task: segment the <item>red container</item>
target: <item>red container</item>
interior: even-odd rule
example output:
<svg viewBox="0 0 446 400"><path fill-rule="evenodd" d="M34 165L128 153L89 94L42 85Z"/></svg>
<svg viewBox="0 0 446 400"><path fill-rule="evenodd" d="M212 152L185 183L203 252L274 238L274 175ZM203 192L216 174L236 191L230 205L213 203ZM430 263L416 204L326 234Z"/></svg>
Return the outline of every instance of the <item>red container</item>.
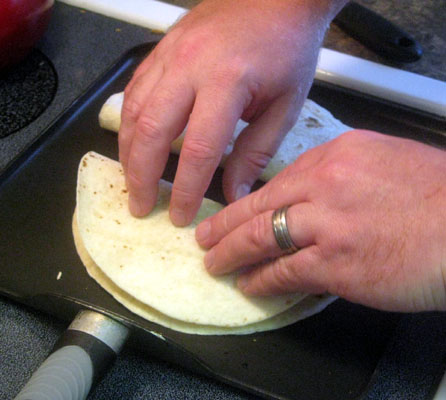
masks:
<svg viewBox="0 0 446 400"><path fill-rule="evenodd" d="M20 61L24 58L46 31L54 4L54 0L0 0L0 69L10 66Z"/></svg>

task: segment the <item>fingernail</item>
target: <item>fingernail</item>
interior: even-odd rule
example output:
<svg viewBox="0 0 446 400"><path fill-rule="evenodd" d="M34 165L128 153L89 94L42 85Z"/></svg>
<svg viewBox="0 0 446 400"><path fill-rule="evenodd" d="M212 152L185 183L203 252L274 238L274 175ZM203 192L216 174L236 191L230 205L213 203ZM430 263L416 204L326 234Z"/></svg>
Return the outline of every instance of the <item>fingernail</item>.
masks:
<svg viewBox="0 0 446 400"><path fill-rule="evenodd" d="M211 225L209 221L204 221L198 225L196 229L195 236L196 234L196 239L200 244L204 244L206 243L211 231Z"/></svg>
<svg viewBox="0 0 446 400"><path fill-rule="evenodd" d="M216 250L212 249L208 251L204 258L204 263L206 268L210 271L213 269L215 257L215 251Z"/></svg>
<svg viewBox="0 0 446 400"><path fill-rule="evenodd" d="M249 194L251 188L250 185L246 184L241 184L237 187L235 195L236 199L237 200Z"/></svg>
<svg viewBox="0 0 446 400"><path fill-rule="evenodd" d="M170 216L171 220L174 225L182 227L182 226L186 226L188 223L185 212L182 210L178 208L173 208L170 212Z"/></svg>

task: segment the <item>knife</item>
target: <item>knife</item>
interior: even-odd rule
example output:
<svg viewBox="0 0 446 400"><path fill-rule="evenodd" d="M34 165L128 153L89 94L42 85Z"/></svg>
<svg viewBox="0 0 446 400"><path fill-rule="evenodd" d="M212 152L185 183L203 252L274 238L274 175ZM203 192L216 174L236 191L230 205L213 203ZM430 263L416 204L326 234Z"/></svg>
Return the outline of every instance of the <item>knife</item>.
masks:
<svg viewBox="0 0 446 400"><path fill-rule="evenodd" d="M333 21L338 26L348 34L372 50L379 55L390 60L404 63L418 61L421 57L423 52L421 46L413 37L391 22L373 11L355 2L349 2L337 15Z"/></svg>
<svg viewBox="0 0 446 400"><path fill-rule="evenodd" d="M129 329L121 323L95 311L81 310L63 335L55 345L52 353L32 376L28 382L14 400L46 400L50 399L67 400L85 400L91 388L100 378L109 364L114 360L124 344L129 334Z"/></svg>

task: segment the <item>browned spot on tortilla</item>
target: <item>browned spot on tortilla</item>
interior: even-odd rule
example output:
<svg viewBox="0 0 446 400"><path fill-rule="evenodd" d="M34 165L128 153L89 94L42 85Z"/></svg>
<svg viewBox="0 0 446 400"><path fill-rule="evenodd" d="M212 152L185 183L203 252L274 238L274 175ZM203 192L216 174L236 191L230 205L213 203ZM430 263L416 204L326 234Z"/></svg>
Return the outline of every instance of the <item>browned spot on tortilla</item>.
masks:
<svg viewBox="0 0 446 400"><path fill-rule="evenodd" d="M109 188L113 188L113 184L108 185L111 187Z"/></svg>
<svg viewBox="0 0 446 400"><path fill-rule="evenodd" d="M115 219L115 221L119 226L121 224L120 221Z"/></svg>
<svg viewBox="0 0 446 400"><path fill-rule="evenodd" d="M129 192L125 189L122 189L121 191L122 193L126 193Z"/></svg>
<svg viewBox="0 0 446 400"><path fill-rule="evenodd" d="M311 128L319 128L323 126L319 121L319 120L313 117L309 117L305 119L305 123L306 127Z"/></svg>
<svg viewBox="0 0 446 400"><path fill-rule="evenodd" d="M84 158L82 165L84 166L82 167L87 167L87 163L85 159Z"/></svg>

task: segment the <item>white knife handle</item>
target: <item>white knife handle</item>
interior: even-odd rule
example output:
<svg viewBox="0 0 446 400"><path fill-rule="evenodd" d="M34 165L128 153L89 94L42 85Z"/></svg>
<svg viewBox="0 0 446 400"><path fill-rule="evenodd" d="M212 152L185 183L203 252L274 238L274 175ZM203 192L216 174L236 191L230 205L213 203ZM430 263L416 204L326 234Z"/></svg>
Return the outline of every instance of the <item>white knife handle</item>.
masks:
<svg viewBox="0 0 446 400"><path fill-rule="evenodd" d="M90 311L81 311L57 343L52 353L32 376L30 380L14 400L84 400L87 396L93 383L101 376L105 369L115 358L127 338L129 331L125 326L101 314Z"/></svg>
<svg viewBox="0 0 446 400"><path fill-rule="evenodd" d="M322 48L320 52L316 73L316 78L320 80L375 96L446 118L446 82L441 81L406 71L390 67L328 49ZM107 16L159 31L165 32L180 18L187 13L187 9L158 1L151 0L57 0L73 6L81 7Z"/></svg>
<svg viewBox="0 0 446 400"><path fill-rule="evenodd" d="M50 355L33 375L29 381L14 400L59 400L71 399L82 400L86 398L92 385L93 377L93 364L87 352L79 346L65 346Z"/></svg>

